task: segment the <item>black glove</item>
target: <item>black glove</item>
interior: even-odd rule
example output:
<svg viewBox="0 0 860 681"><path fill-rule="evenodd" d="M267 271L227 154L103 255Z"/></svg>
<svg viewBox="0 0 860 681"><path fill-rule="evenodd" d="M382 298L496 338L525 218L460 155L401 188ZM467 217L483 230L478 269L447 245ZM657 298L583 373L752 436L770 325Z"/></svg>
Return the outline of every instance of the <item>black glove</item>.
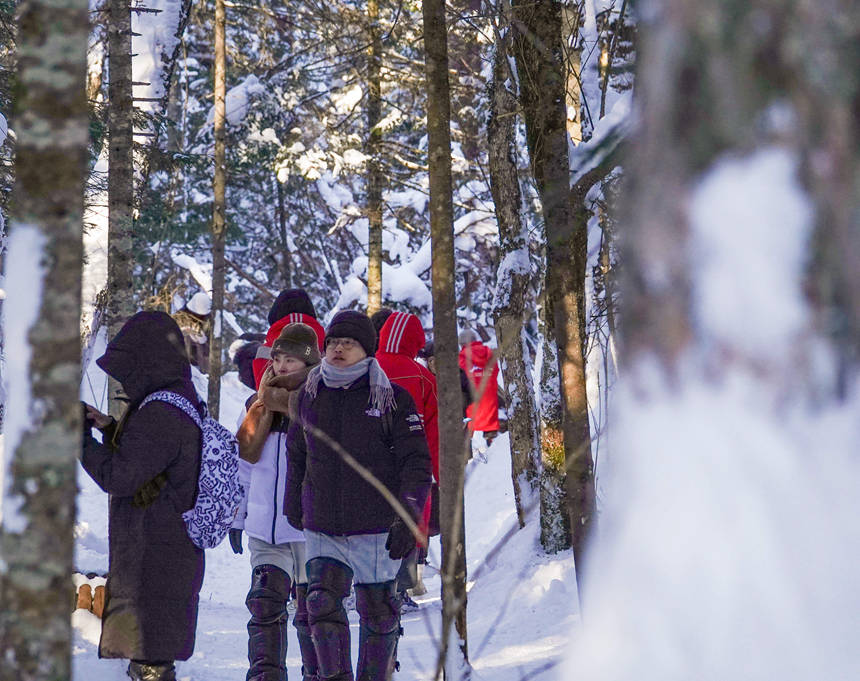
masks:
<svg viewBox="0 0 860 681"><path fill-rule="evenodd" d="M229 542L234 554L243 554L242 539L242 529L231 528L228 533Z"/></svg>
<svg viewBox="0 0 860 681"><path fill-rule="evenodd" d="M142 485L135 493L133 500L133 506L140 508L145 508L152 504L158 497L161 491L167 485L167 477L164 471L152 479Z"/></svg>
<svg viewBox="0 0 860 681"><path fill-rule="evenodd" d="M397 517L390 527L385 547L389 552L389 557L396 560L405 557L416 545L415 536L402 519L403 518Z"/></svg>

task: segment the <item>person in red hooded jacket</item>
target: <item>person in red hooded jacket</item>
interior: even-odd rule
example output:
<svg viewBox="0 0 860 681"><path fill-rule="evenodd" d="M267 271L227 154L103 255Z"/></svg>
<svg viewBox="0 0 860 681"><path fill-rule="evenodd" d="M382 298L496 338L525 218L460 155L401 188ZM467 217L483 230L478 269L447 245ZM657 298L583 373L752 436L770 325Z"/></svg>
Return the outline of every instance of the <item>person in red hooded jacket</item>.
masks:
<svg viewBox="0 0 860 681"><path fill-rule="evenodd" d="M499 426L498 412L499 408L498 395L498 363L493 360L493 350L479 341L474 331L466 330L461 333L458 340L461 347L459 355L459 365L467 374L472 384L475 400L467 409L467 415L470 419L469 424L470 431L483 432L487 447L498 434Z"/></svg>
<svg viewBox="0 0 860 681"><path fill-rule="evenodd" d="M271 307L268 314L268 321L270 325L263 344L258 347L256 356L253 361L252 365L255 384L255 388L259 388L261 379L271 359L271 348L285 326L292 323L302 323L311 327L316 334L320 351L324 353L324 345L325 331L321 324L317 321L315 308L307 293L301 288L283 290L278 296Z"/></svg>
<svg viewBox="0 0 860 681"><path fill-rule="evenodd" d="M439 441L437 395L435 376L415 359L417 355L425 346L425 334L420 321L415 314L395 311L389 314L379 332L379 348L376 354L377 361L385 373L392 382L406 389L412 397L422 421L431 459L434 484L439 484ZM402 602L408 606L416 607L406 593L407 588L413 589L413 595L421 595L426 592L417 566L423 562L427 546L426 541L417 545L416 550L404 559L402 569L398 576L398 589ZM432 499L428 495L420 528L424 536L428 535Z"/></svg>

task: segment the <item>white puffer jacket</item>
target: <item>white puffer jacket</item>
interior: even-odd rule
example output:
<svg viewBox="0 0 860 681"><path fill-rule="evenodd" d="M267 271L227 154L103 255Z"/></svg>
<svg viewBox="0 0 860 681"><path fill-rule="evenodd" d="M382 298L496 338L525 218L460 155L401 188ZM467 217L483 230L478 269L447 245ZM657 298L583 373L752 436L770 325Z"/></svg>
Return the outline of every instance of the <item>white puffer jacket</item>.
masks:
<svg viewBox="0 0 860 681"><path fill-rule="evenodd" d="M241 483L246 492L238 511L232 527L238 529L243 529L248 535L272 544L280 544L289 542L304 541L303 532L291 526L283 512L283 505L287 468L286 443L286 433L272 430L266 438L259 461L255 464L239 459L239 473Z"/></svg>

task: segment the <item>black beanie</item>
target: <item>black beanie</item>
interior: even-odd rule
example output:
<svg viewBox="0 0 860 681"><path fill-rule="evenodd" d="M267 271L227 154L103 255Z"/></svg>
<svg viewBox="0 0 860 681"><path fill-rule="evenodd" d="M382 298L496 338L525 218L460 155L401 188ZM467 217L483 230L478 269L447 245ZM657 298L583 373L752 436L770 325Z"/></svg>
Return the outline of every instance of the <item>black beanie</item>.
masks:
<svg viewBox="0 0 860 681"><path fill-rule="evenodd" d="M301 313L316 318L315 308L308 295L303 289L297 288L293 289L285 289L280 293L272 305L268 314L268 320L270 326L292 313Z"/></svg>
<svg viewBox="0 0 860 681"><path fill-rule="evenodd" d="M238 368L239 380L245 385L253 390L255 388L253 370L253 361L256 356L257 350L261 343L255 340L244 345L237 350L234 356L233 361Z"/></svg>
<svg viewBox="0 0 860 681"><path fill-rule="evenodd" d="M387 319L394 313L394 310L387 308L382 308L369 317L376 331L378 336Z"/></svg>
<svg viewBox="0 0 860 681"><path fill-rule="evenodd" d="M368 356L374 356L377 344L377 333L369 317L357 311L345 310L337 313L331 321L326 331L326 338L350 338L358 341Z"/></svg>
<svg viewBox="0 0 860 681"><path fill-rule="evenodd" d="M433 357L435 350L434 342L431 338L431 340L427 341L423 349L418 352L418 356L427 359Z"/></svg>
<svg viewBox="0 0 860 681"><path fill-rule="evenodd" d="M316 333L308 325L301 323L292 323L286 325L272 345L272 353L278 352L301 360L310 366L318 364L321 360Z"/></svg>

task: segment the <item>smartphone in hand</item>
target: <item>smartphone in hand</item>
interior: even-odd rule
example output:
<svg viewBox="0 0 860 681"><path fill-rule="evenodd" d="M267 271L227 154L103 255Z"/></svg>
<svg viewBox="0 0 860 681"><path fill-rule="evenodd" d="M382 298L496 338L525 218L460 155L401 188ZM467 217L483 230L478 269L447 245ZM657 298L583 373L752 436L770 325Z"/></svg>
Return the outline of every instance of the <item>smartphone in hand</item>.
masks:
<svg viewBox="0 0 860 681"><path fill-rule="evenodd" d="M85 423L89 426L101 429L107 427L113 420L111 416L104 414L91 405L81 402Z"/></svg>

